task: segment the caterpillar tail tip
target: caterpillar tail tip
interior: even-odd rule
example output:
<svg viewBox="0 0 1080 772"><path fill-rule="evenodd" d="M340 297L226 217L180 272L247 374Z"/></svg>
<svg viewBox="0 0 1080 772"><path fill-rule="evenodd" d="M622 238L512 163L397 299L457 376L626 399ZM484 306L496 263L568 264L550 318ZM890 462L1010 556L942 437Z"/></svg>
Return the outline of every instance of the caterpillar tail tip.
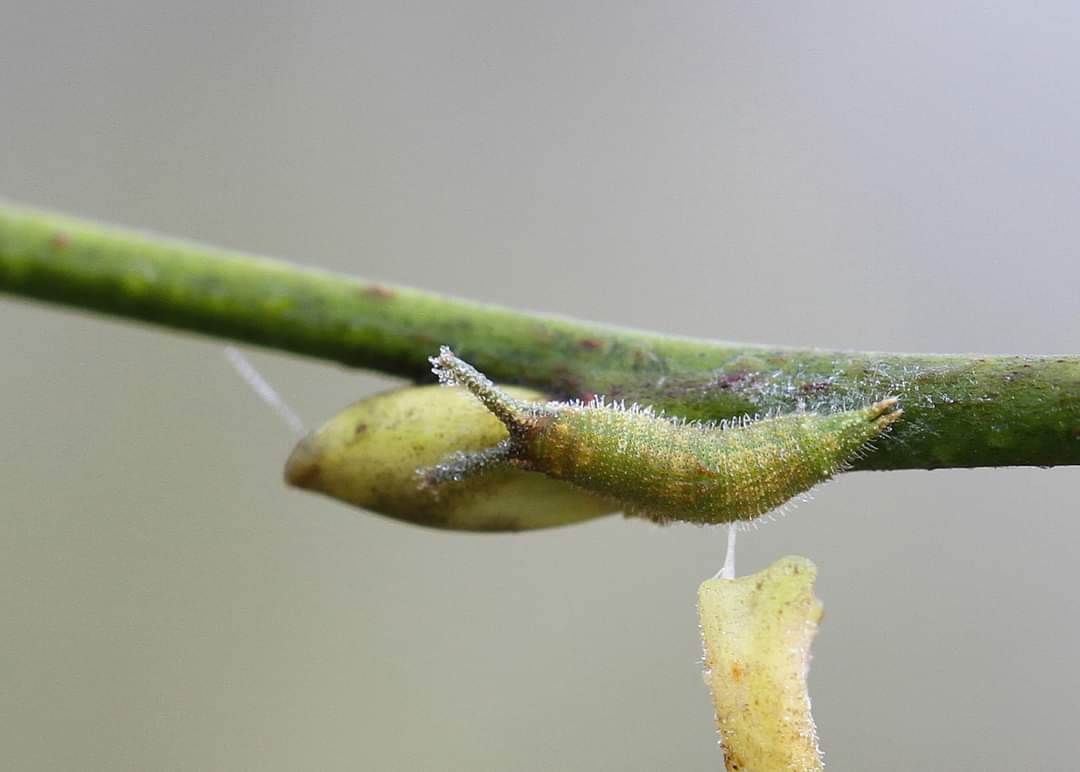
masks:
<svg viewBox="0 0 1080 772"><path fill-rule="evenodd" d="M896 397L891 397L880 401L868 407L865 412L867 420L877 423L883 429L890 425L902 417L904 412L899 406L899 399Z"/></svg>

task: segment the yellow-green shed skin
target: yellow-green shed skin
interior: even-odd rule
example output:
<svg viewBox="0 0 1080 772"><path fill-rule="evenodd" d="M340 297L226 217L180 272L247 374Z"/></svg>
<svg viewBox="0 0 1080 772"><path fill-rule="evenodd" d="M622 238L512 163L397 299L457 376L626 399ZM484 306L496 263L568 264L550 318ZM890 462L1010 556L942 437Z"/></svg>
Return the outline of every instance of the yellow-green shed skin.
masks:
<svg viewBox="0 0 1080 772"><path fill-rule="evenodd" d="M728 772L774 772L783 769L816 772L823 767L806 684L810 658L810 648L822 616L822 605L813 593L817 567L805 557L789 556L779 560L761 572L735 579L715 579L704 582L699 589L699 613L705 653L705 680L712 692L718 727Z"/></svg>
<svg viewBox="0 0 1080 772"><path fill-rule="evenodd" d="M550 527L579 522L617 511L619 506L569 484L508 466L494 467L481 474L435 487L422 485L416 469L436 464L455 452L482 450L509 436L502 423L465 391L432 386L404 387L353 403L299 442L286 464L285 479L290 485L315 491L376 513L425 526L468 531L515 531ZM507 389L515 398L526 402L545 399L542 394L526 388Z"/></svg>

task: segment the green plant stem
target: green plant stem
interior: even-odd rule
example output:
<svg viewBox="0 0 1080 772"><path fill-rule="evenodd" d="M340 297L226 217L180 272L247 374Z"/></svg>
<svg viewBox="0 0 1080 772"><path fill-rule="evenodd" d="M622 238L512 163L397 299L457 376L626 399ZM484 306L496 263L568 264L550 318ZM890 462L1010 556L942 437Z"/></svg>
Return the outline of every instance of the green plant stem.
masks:
<svg viewBox="0 0 1080 772"><path fill-rule="evenodd" d="M498 381L537 387L558 398L600 395L652 404L672 414L707 419L801 408L835 410L898 395L906 415L880 450L857 462L856 469L881 469L1080 464L1080 357L1047 357L904 355L779 348L670 337L483 305L272 260L0 203L0 291L343 363L421 381L430 380L428 357L443 343Z"/></svg>

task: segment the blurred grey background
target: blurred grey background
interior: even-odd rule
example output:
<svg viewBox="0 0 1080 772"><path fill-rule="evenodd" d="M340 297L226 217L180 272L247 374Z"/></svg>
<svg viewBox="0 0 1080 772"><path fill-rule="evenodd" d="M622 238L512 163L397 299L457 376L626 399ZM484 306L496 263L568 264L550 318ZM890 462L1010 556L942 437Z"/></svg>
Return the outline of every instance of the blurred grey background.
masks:
<svg viewBox="0 0 1080 772"><path fill-rule="evenodd" d="M1077 353L1080 216L1080 5L1073 3L574 3L126 2L6 2L0 29L0 195L38 205L491 302L676 333L736 340L878 350ZM282 487L280 469L294 438L226 365L220 343L0 297L0 490L0 767L24 770L257 770L713 770L722 766L699 664L695 587L722 562L723 530L608 519L552 532L483 536L425 531ZM1080 749L1080 601L1077 596L1077 468L847 474L789 516L740 539L739 570L748 573L791 551L817 561L826 613L810 677L814 711L831 770L1072 769ZM310 424L394 382L298 358L255 351L250 357Z"/></svg>

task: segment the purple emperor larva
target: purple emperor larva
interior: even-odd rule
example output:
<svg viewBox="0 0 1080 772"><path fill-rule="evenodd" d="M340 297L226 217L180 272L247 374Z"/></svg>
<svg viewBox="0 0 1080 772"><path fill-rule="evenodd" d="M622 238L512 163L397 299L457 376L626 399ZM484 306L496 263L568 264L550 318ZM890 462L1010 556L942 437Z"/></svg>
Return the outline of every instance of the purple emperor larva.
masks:
<svg viewBox="0 0 1080 772"><path fill-rule="evenodd" d="M753 519L779 506L837 473L903 414L893 397L861 409L825 414L805 412L721 425L690 422L658 415L649 408L605 404L601 399L586 403L526 403L511 397L445 346L432 360L433 370L443 384L464 386L508 429L509 438L481 450L454 454L438 464L418 471L429 486L462 480L486 469L507 464L562 480L618 503L627 513L660 521L682 520L703 523L719 523Z"/></svg>

